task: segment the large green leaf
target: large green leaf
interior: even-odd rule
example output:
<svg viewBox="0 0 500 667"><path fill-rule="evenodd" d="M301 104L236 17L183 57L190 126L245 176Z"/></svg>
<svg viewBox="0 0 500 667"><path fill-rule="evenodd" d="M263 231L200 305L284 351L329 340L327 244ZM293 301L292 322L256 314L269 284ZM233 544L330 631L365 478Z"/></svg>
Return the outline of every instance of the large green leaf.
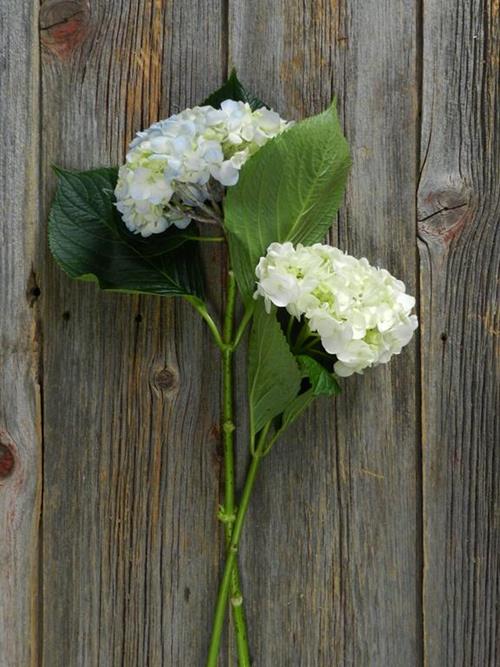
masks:
<svg viewBox="0 0 500 667"><path fill-rule="evenodd" d="M310 356L303 354L296 357L303 374L309 379L314 396L324 395L331 396L340 394L340 388L334 374L330 372L316 360Z"/></svg>
<svg viewBox="0 0 500 667"><path fill-rule="evenodd" d="M256 266L260 257L264 255L270 243L290 241L307 245L322 241L332 223L343 196L350 162L348 146L341 129L333 103L325 112L300 122L262 147L243 167L237 184L228 189L225 205L225 224L227 231L233 270L244 298L248 300L254 291Z"/></svg>
<svg viewBox="0 0 500 667"><path fill-rule="evenodd" d="M197 243L187 242L188 232L173 228L161 234L143 238L128 231L114 205L114 192L117 176L117 168L106 168L80 172L69 171L57 168L58 187L49 218L49 243L51 251L61 268L72 278L97 282L102 289L132 293L158 294L167 296L202 295L201 269L197 251Z"/></svg>
<svg viewBox="0 0 500 667"><path fill-rule="evenodd" d="M255 308L254 319L249 344L249 401L251 434L252 438L257 433L271 420L282 413L295 398L300 390L301 374L297 364L279 324L274 309L270 314L266 313L263 302L259 301Z"/></svg>
<svg viewBox="0 0 500 667"><path fill-rule="evenodd" d="M254 110L267 106L260 100L245 89L243 85L239 80L236 74L236 70L233 68L227 81L217 90L208 97L201 105L210 105L215 108L219 108L222 102L228 99L245 102L249 103L250 107Z"/></svg>

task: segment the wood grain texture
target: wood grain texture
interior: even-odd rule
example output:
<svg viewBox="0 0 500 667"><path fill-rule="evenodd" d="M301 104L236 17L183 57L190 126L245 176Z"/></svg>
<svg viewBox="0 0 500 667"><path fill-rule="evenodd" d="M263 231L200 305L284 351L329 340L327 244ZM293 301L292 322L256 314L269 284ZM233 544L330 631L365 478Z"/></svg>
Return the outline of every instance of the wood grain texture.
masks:
<svg viewBox="0 0 500 667"><path fill-rule="evenodd" d="M497 448L500 442L499 401L500 320L498 311L500 255L499 221L500 213L500 91L499 82L500 27L498 2L469 2L443 3L432 0L424 3L423 26L423 73L421 177L418 195L421 273L423 490L424 532L424 652L426 665L496 665L500 662L498 612L500 535L499 526L500 463Z"/></svg>
<svg viewBox="0 0 500 667"><path fill-rule="evenodd" d="M39 127L32 119L36 116L38 97L38 68L37 12L34 3L25 3L21 8L15 0L0 3L0 140L2 147L0 155L0 208L1 212L0 239L0 666L5 667L26 667L37 664L38 648L37 593L38 589L38 530L40 509L41 443L41 419L38 364L40 343L37 308L39 289L33 269L39 232L39 212L37 208Z"/></svg>
<svg viewBox="0 0 500 667"><path fill-rule="evenodd" d="M263 463L240 554L255 667L403 667L490 667L500 662L498 624L500 531L498 521L500 483L499 366L500 161L499 98L500 7L497 0L416 1L178 0L48 0L38 3L3 0L0 4L1 157L0 318L0 667L203 667L223 549L222 531L215 518L220 497L220 373L218 356L200 319L182 302L107 294L65 278L44 249L45 222L54 187L50 164L81 168L119 163L135 131L207 96L235 64L244 82L285 116L299 118L323 110L335 93L354 163L345 203L331 234L332 243L390 269L420 295L420 337L388 366L345 381L341 398L320 401ZM217 313L223 284L221 251L208 247L209 295ZM238 397L238 475L241 483L247 461L246 404ZM245 346L238 351L237 397L243 396ZM235 666L234 646L226 640L219 665Z"/></svg>
<svg viewBox="0 0 500 667"><path fill-rule="evenodd" d="M421 533L420 496L417 343L415 338L391 363L346 383L345 394L336 407L341 481L343 548L340 577L344 600L344 663L348 664L398 667L421 663ZM339 245L355 255L365 255L373 263L386 268L405 282L410 293L416 294L415 201L417 158L416 134L418 105L417 42L418 8L415 2L349 2L344 28L347 39L343 87L340 95L344 102L345 127L353 152L353 165L344 214L339 221Z"/></svg>
<svg viewBox="0 0 500 667"><path fill-rule="evenodd" d="M243 552L245 589L256 665L375 665L396 667L420 663L420 547L417 374L415 343L388 366L342 383L346 390L335 402L325 400L307 415L296 434L278 445L265 465L249 520ZM289 116L299 118L323 110L337 94L349 143L353 148L353 167L345 206L332 237L345 250L385 266L406 281L411 292L415 293L415 197L417 157L417 133L416 4L409 2L290 3L234 2L230 2L229 60L258 95Z"/></svg>
<svg viewBox="0 0 500 667"><path fill-rule="evenodd" d="M157 298L133 298L101 293L93 287L71 282L47 257L43 274L45 351L44 368L45 457L43 531L43 663L46 667L198 665L206 652L219 566L218 538L222 539L216 519L218 482L219 371L207 331L188 306ZM203 98L222 81L225 71L225 50L221 35L221 2L104 1L42 4L43 189L46 213L53 190L50 163L77 168L122 162L125 148L135 132L150 123Z"/></svg>

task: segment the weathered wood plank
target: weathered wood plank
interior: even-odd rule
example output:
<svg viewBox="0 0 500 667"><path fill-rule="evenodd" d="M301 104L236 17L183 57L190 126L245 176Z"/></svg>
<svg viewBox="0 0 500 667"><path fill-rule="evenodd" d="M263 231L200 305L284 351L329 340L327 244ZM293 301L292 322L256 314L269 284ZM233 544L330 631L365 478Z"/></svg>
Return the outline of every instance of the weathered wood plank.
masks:
<svg viewBox="0 0 500 667"><path fill-rule="evenodd" d="M500 212L500 99L499 76L500 30L498 2L481 1L446 3L430 0L423 5L423 103L421 157L422 172L418 196L421 276L422 348L424 564L423 600L425 664L434 667L445 665L499 665L498 610L500 534L498 527L500 468L497 445L500 441L499 400L499 290L500 239L498 223Z"/></svg>
<svg viewBox="0 0 500 667"><path fill-rule="evenodd" d="M40 448L38 357L40 330L44 338L44 436L43 599L40 604L44 665L198 665L205 653L218 571L216 509L219 372L215 354L202 324L181 304L100 294L90 287L71 283L51 264L37 259L37 126L38 54L33 42L36 9L2 2L1 69L2 95L2 191L4 216L0 253L2 333L0 344L0 666L38 664L36 610ZM423 604L425 663L429 665L492 665L499 661L495 615L500 545L496 522L500 472L495 452L498 354L498 178L498 3L484 0L446 6L434 0L424 3L423 53L418 53L417 4L408 2L287 3L229 1L229 55L243 79L281 111L295 118L321 110L336 92L355 161L346 203L332 238L343 248L385 265L415 289L415 193L417 154L417 62L423 54L421 177L419 192L422 349L424 556ZM304 419L297 434L274 450L258 486L242 554L253 651L257 665L408 665L421 663L421 567L418 375L414 347L389 366L345 382L345 391L334 407L326 400ZM42 203L46 214L53 187L49 163L81 168L118 162L133 131L199 99L221 81L226 70L225 5L222 1L44 0L41 10L43 69ZM42 287L42 326L37 325L37 280ZM239 470L243 473L245 443L239 436ZM220 663L234 665L231 652ZM211 290L218 300L217 275Z"/></svg>
<svg viewBox="0 0 500 667"><path fill-rule="evenodd" d="M244 583L256 665L375 665L396 667L420 663L420 549L417 369L414 343L399 359L362 377L344 382L345 390L334 406L327 400L308 414L295 436L278 445L268 461L257 489L243 549ZM333 92L338 96L348 139L353 149L353 168L346 203L333 239L343 248L385 266L405 280L415 294L415 203L417 147L416 3L382 2L249 3L233 0L229 3L230 63L236 65L242 78L283 113L296 118L322 110L329 102Z"/></svg>
<svg viewBox="0 0 500 667"><path fill-rule="evenodd" d="M44 616L44 664L89 667L95 665L199 665L205 655L219 568L218 538L222 538L216 520L219 462L216 454L219 416L219 372L213 347L203 324L187 307L165 300L101 294L95 288L68 281L49 259L43 275L45 350L44 375L45 403L45 440L43 544ZM222 9L220 0L204 2L123 0L84 2L46 2L42 4L43 88L43 188L46 212L53 189L49 163L79 168L121 162L126 144L140 127L202 98L221 82L225 73L225 49L221 34Z"/></svg>
<svg viewBox="0 0 500 667"><path fill-rule="evenodd" d="M37 10L34 4L7 0L0 5L0 143L0 208L2 215L0 230L0 594L0 666L5 667L26 667L37 664L38 648L37 598L38 584L38 534L41 480L41 418L38 367L40 339L37 323L37 302L39 291L33 270L38 238L38 163L39 129L37 119L38 87Z"/></svg>

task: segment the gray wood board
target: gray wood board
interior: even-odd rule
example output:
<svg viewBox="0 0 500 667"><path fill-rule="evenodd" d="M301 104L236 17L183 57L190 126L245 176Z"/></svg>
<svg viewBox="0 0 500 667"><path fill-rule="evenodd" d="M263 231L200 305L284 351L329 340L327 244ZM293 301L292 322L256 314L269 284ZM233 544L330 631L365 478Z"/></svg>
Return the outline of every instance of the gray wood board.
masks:
<svg viewBox="0 0 500 667"><path fill-rule="evenodd" d="M432 1L424 3L423 26L423 73L421 175L418 196L422 339L422 428L424 563L423 607L425 660L427 665L496 665L500 663L498 621L494 607L498 605L500 540L499 523L500 476L498 448L500 442L499 401L499 290L500 240L499 236L500 198L499 74L500 28L498 3L460 2L451 4Z"/></svg>
<svg viewBox="0 0 500 667"><path fill-rule="evenodd" d="M31 666L38 663L38 535L41 489L41 416L39 374L40 330L37 311L38 285L33 269L39 233L38 189L39 127L37 119L39 59L36 22L37 12L33 2L21 6L14 0L5 0L0 5L0 142L0 204L1 216L0 239L0 666L5 667Z"/></svg>
<svg viewBox="0 0 500 667"><path fill-rule="evenodd" d="M44 467L43 556L44 613L43 649L46 666L197 665L206 651L218 575L220 529L216 520L218 481L219 370L207 330L191 308L175 301L100 293L95 287L69 281L48 256L44 265L44 390L45 462ZM220 29L221 3L101 1L70 8L63 3L42 7L42 33L43 161L44 218L55 186L49 164L80 168L119 163L133 134L153 121L203 99L222 79L225 72L225 50ZM56 14L71 9L72 17Z"/></svg>

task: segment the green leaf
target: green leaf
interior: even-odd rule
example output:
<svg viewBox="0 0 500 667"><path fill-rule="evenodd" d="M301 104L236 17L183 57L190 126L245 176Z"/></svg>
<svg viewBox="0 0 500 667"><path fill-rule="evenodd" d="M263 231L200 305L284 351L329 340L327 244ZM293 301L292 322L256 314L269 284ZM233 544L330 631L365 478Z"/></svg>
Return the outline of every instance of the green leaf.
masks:
<svg viewBox="0 0 500 667"><path fill-rule="evenodd" d="M308 355L298 355L296 358L305 377L309 379L314 396L324 395L331 396L340 394L341 390L333 373L330 372L317 361Z"/></svg>
<svg viewBox="0 0 500 667"><path fill-rule="evenodd" d="M274 445L292 423L294 423L312 403L316 397L311 388L295 397L283 411L279 425L267 444L265 451L266 455L271 450Z"/></svg>
<svg viewBox="0 0 500 667"><path fill-rule="evenodd" d="M260 100L245 89L243 85L239 80L236 74L236 70L233 68L227 81L217 90L208 97L201 105L210 105L216 108L220 108L221 103L227 99L231 99L235 101L240 101L249 103L250 107L254 110L267 106Z"/></svg>
<svg viewBox="0 0 500 667"><path fill-rule="evenodd" d="M333 373L332 373L320 363L308 355L302 354L295 357L298 363L303 377L307 378L311 386L293 399L284 410L281 416L277 421L276 430L269 442L267 447L266 452L270 450L276 441L280 438L290 425L296 421L306 410L318 396L323 395L332 396L340 393L340 388Z"/></svg>
<svg viewBox="0 0 500 667"><path fill-rule="evenodd" d="M287 241L309 245L323 240L340 205L343 195L350 163L348 146L341 129L333 103L325 112L300 122L262 147L243 167L237 184L228 189L225 205L225 224L227 231L232 264L241 292L246 300L250 299L255 286L255 268L260 257L264 255L270 243Z"/></svg>
<svg viewBox="0 0 500 667"><path fill-rule="evenodd" d="M54 257L63 270L72 278L97 282L101 289L133 293L157 294L167 296L202 295L201 269L197 251L197 244L187 241L188 232L172 228L163 233L146 238L131 233L127 229L114 205L114 190L117 178L117 168L106 168L80 172L69 171L57 168L58 186L49 218L49 246Z"/></svg>
<svg viewBox="0 0 500 667"><path fill-rule="evenodd" d="M249 391L250 425L252 438L272 419L283 412L297 395L300 389L301 375L297 364L279 324L274 309L270 314L266 313L263 302L261 300L255 307L254 319L249 344Z"/></svg>
<svg viewBox="0 0 500 667"><path fill-rule="evenodd" d="M316 397L316 396L311 388L296 397L283 412L282 423L279 432L280 435L306 410Z"/></svg>

